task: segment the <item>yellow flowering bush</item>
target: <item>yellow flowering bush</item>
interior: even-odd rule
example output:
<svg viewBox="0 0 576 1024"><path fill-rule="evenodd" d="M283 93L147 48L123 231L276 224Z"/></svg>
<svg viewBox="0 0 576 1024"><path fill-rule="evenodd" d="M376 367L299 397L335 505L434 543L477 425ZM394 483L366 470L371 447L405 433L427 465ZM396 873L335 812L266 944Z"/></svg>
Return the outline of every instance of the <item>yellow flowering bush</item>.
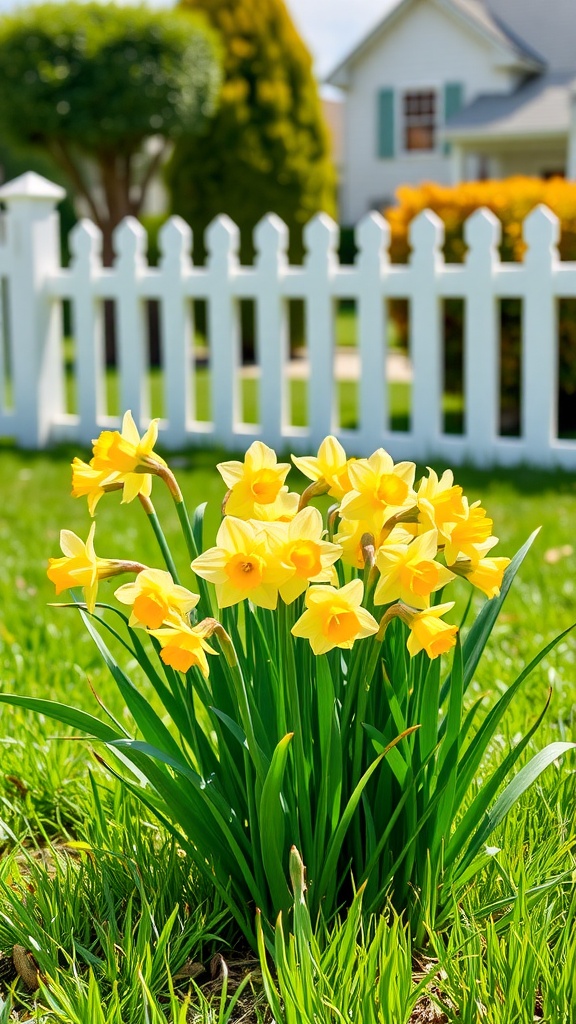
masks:
<svg viewBox="0 0 576 1024"><path fill-rule="evenodd" d="M562 260L576 260L576 182L561 178L543 179L515 175L509 179L467 182L452 186L428 182L415 186L402 186L397 191L397 204L384 211L391 228L391 257L394 262L406 262L409 254L409 227L412 220L425 209L433 210L445 224L444 254L448 262L462 262L465 256L464 223L478 208L486 207L497 216L502 226L501 259L521 263L526 249L522 232L523 221L538 204L544 204L558 216L561 230L559 249ZM576 309L573 301L560 304L559 329L559 415L561 430L576 430L573 395L576 390ZM507 418L514 418L520 368L520 316L518 300L504 299L502 306L502 391ZM445 312L447 388L455 391L461 390L461 342L463 325L461 305L447 299ZM400 337L406 339L405 305L393 301L392 312Z"/></svg>
<svg viewBox="0 0 576 1024"><path fill-rule="evenodd" d="M311 913L332 916L362 884L367 912L379 910L389 896L408 915L417 936L422 936L423 922L441 921L444 909L484 862L486 840L513 801L569 744L553 744L520 771L499 796L498 791L531 737L532 729L479 791L470 791L486 749L515 691L544 654L538 656L471 732L480 705L469 708L466 693L506 593L530 543L513 559L489 555L497 541L485 508L468 500L447 469L440 478L431 468L418 480L414 463L397 463L381 448L368 458L349 459L336 438L325 438L316 455L292 459L311 483L299 494L286 483L290 469L262 442L254 441L243 460L218 465L227 490L215 545L203 550L203 506L190 519L177 482L167 463L155 453L156 423L141 438L128 412L121 431L106 431L95 441L91 463L73 462L73 496L86 496L91 514L106 491L122 487L124 502L138 497L157 538L165 568L96 555L93 522L86 542L64 529L61 536L62 557L49 559L48 575L59 594L68 589L112 673L134 722L134 731L48 700L2 694L1 698L75 726L114 755L114 771L168 827L220 893L249 940L254 943L256 907L269 937L278 913L289 913L288 857L294 845L306 863ZM154 476L170 488L191 560L179 575L150 498ZM443 597L459 576L489 597L462 640L451 616L455 603ZM137 687L106 645L106 632L121 640L148 680L149 690ZM114 608L97 600L99 581L124 573L132 577L117 588ZM325 493L336 501L324 516L312 502Z"/></svg>

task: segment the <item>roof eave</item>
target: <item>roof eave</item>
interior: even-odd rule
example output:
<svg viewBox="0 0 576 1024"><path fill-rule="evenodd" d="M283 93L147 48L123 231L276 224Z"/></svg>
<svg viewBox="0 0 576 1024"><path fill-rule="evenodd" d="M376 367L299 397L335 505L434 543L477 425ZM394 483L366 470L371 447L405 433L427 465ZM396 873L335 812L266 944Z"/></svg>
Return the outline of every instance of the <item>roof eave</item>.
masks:
<svg viewBox="0 0 576 1024"><path fill-rule="evenodd" d="M473 129L468 128L452 129L445 127L440 133L442 140L455 143L477 143L483 141L496 142L506 140L514 140L518 141L548 139L552 138L565 139L569 133L569 129L551 129L544 127L538 129L513 131L508 126L497 130L489 130L485 128Z"/></svg>

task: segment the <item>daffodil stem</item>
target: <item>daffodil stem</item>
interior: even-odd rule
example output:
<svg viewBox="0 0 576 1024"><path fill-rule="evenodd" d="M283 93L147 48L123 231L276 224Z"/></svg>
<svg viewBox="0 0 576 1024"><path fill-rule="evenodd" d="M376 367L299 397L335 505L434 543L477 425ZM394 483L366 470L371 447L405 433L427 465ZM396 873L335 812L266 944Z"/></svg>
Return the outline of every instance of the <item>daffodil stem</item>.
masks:
<svg viewBox="0 0 576 1024"><path fill-rule="evenodd" d="M199 554L194 537L191 524L185 504L183 500L177 500L175 497L174 501L177 513L188 551L190 558L195 559Z"/></svg>
<svg viewBox="0 0 576 1024"><path fill-rule="evenodd" d="M167 568L176 584L180 582L175 564L157 515L155 511L147 511L147 515L165 562Z"/></svg>

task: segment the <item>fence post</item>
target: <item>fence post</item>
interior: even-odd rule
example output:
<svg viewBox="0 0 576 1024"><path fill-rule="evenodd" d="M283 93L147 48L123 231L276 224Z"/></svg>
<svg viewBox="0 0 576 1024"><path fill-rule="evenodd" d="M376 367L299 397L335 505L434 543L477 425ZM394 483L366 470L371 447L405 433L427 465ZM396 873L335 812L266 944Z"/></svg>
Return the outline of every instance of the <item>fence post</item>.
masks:
<svg viewBox="0 0 576 1024"><path fill-rule="evenodd" d="M13 392L15 438L23 447L36 448L44 446L48 440L53 419L63 412L63 374L61 352L60 309L48 297L45 290L46 279L61 267L59 227L59 216L54 207L65 195L65 190L33 172L27 172L0 188L0 199L7 207L6 228L9 264L8 285L8 320Z"/></svg>
<svg viewBox="0 0 576 1024"><path fill-rule="evenodd" d="M521 407L522 435L526 445L527 461L544 465L549 464L552 441L556 435L558 374L557 301L554 288L554 273L559 261L557 246L560 236L560 225L556 215L540 204L524 221L524 239L528 246L524 261L527 278L523 315L523 342Z"/></svg>

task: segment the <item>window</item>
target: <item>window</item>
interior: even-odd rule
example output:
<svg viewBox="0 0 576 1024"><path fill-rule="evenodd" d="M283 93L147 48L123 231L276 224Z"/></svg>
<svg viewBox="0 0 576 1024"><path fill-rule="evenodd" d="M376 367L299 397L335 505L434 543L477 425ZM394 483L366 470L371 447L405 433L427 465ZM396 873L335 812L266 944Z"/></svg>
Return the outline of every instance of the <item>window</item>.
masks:
<svg viewBox="0 0 576 1024"><path fill-rule="evenodd" d="M405 93L403 99L404 131L404 150L409 151L427 151L434 150L435 146L436 114L436 95L433 90L417 91Z"/></svg>

